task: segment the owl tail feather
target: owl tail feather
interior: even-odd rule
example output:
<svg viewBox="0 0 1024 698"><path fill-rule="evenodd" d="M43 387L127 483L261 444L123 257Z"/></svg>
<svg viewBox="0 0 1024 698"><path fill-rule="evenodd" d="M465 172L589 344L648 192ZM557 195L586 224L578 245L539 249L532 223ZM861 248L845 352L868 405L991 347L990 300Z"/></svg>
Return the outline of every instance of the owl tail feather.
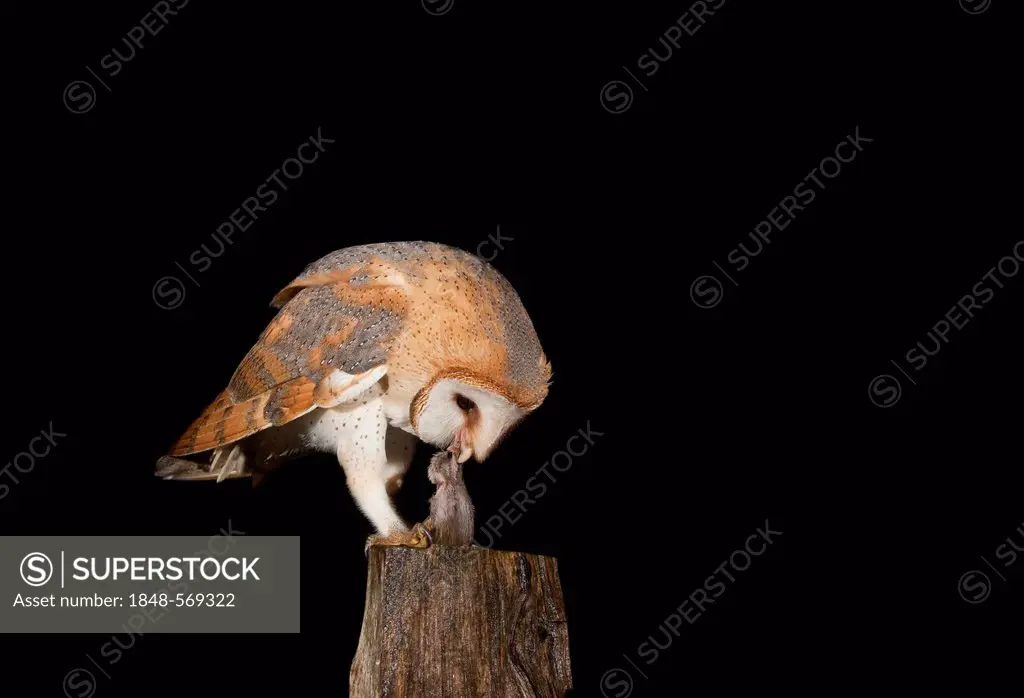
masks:
<svg viewBox="0 0 1024 698"><path fill-rule="evenodd" d="M156 463L154 474L166 480L186 480L193 481L214 480L219 482L228 479L253 477L252 471L245 467L244 459L241 463L225 464L224 459L230 449L215 449L210 463L206 464L171 456L162 456Z"/></svg>

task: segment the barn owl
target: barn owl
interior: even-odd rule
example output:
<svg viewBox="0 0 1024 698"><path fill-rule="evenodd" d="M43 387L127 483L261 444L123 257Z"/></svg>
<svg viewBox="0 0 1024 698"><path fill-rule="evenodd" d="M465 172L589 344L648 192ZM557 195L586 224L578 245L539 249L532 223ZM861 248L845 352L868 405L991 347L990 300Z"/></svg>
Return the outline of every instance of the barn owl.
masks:
<svg viewBox="0 0 1024 698"><path fill-rule="evenodd" d="M167 479L217 479L252 476L255 482L284 459L312 450L336 453L353 499L377 531L376 543L424 547L430 533L419 524L410 529L391 502L409 468L417 439L453 452L460 463L487 458L506 434L545 400L552 372L529 316L509 282L489 264L464 251L430 242L397 242L362 245L333 252L310 265L274 298L271 306L281 309L240 364L228 384L157 464L156 474ZM207 465L180 458L209 453Z"/></svg>

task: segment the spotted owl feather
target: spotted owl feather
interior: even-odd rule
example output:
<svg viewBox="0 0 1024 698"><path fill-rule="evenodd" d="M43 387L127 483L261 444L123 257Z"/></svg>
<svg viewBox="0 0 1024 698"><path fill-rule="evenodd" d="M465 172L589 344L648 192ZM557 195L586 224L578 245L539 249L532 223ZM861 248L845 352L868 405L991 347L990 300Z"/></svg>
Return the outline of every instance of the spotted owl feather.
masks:
<svg viewBox="0 0 1024 698"><path fill-rule="evenodd" d="M546 397L551 371L530 319L510 283L487 263L455 247L425 242L374 243L342 249L316 261L274 297L272 305L281 309L237 368L228 385L170 449L173 456L193 454L230 444L269 427L282 425L326 404L344 388L345 381L354 382L385 366L389 380L420 386L417 400L437 381L451 376L491 390L526 410L533 410Z"/></svg>

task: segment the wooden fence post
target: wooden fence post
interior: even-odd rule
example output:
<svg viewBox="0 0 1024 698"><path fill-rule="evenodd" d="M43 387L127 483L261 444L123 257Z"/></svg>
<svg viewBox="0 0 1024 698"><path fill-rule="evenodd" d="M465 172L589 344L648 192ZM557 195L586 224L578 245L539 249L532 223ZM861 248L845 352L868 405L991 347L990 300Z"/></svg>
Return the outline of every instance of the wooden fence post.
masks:
<svg viewBox="0 0 1024 698"><path fill-rule="evenodd" d="M356 698L407 697L562 697L571 686L568 634L563 600L555 558L476 547L451 547L436 544L424 550L400 547L371 546L365 610L359 645L350 671L350 695Z"/></svg>

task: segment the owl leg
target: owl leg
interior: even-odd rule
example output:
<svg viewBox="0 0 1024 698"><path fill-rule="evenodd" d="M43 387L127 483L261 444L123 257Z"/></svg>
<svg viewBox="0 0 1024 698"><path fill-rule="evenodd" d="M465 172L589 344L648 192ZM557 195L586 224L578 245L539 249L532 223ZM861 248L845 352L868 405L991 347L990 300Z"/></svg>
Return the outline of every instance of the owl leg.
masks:
<svg viewBox="0 0 1024 698"><path fill-rule="evenodd" d="M319 432L330 431L334 433L338 458L345 472L349 489L359 508L379 532L368 541L368 545L403 545L413 547L426 547L430 542L421 527L410 530L395 509L387 488L388 472L394 473L400 465L392 461L390 470L386 443L387 425L382 401L379 396L367 396L353 402L329 409L330 419L321 420L318 427Z"/></svg>
<svg viewBox="0 0 1024 698"><path fill-rule="evenodd" d="M404 476L408 471L415 453L417 437L403 430L388 426L385 445L387 464L384 471L385 483L388 494L393 497L402 486ZM425 522L413 525L412 530L395 536L372 536L367 540L366 551L372 545L398 545L417 548L425 548L433 543L434 523L428 518Z"/></svg>
<svg viewBox="0 0 1024 698"><path fill-rule="evenodd" d="M408 528L395 509L387 491L385 474L387 467L385 437L387 426L382 403L378 397L351 405L340 406L332 409L338 459L345 473L348 487L357 505L381 535L406 532Z"/></svg>

